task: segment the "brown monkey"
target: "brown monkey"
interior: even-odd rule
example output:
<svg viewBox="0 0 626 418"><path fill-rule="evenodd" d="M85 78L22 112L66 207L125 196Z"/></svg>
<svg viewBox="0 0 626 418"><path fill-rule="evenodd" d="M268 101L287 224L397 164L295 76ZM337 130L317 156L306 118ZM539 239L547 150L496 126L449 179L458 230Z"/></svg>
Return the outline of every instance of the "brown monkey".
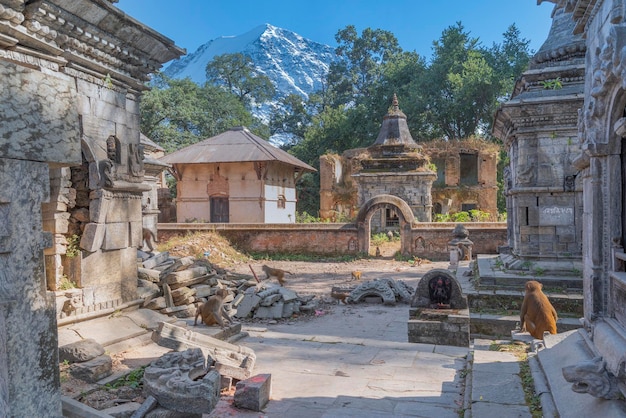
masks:
<svg viewBox="0 0 626 418"><path fill-rule="evenodd" d="M207 302L200 304L197 308L193 326L196 326L198 317L201 316L203 322L208 326L219 324L221 328L225 328L224 319L230 324L231 321L224 307L224 300L228 293L228 289L217 289L215 294L208 298Z"/></svg>
<svg viewBox="0 0 626 418"><path fill-rule="evenodd" d="M142 228L142 235L143 239L142 243L145 242L147 247L152 251L154 250L154 246L153 243L157 243L156 237L154 233L148 228Z"/></svg>
<svg viewBox="0 0 626 418"><path fill-rule="evenodd" d="M343 302L344 304L348 304L349 302L349 298L348 300L349 294L350 293L331 291L331 297L338 300L338 303Z"/></svg>
<svg viewBox="0 0 626 418"><path fill-rule="evenodd" d="M379 247L377 245L375 252L375 256L377 257L381 257L381 252Z"/></svg>
<svg viewBox="0 0 626 418"><path fill-rule="evenodd" d="M285 282L284 277L285 273L289 273L287 274L292 275L294 274L288 271L275 268L272 268L266 265L263 265L262 268L266 275L266 279L270 279L272 277L276 277L280 285L280 286L284 286Z"/></svg>
<svg viewBox="0 0 626 418"><path fill-rule="evenodd" d="M558 318L555 310L545 294L542 291L542 284L536 281L528 281L525 286L526 292L522 303L520 317L520 326L522 331L527 330L534 338L543 339L544 332L547 331L555 335L557 331L556 322Z"/></svg>
<svg viewBox="0 0 626 418"><path fill-rule="evenodd" d="M355 281L353 280L360 281L362 276L362 272L360 271L352 271L351 276L350 282L351 281Z"/></svg>

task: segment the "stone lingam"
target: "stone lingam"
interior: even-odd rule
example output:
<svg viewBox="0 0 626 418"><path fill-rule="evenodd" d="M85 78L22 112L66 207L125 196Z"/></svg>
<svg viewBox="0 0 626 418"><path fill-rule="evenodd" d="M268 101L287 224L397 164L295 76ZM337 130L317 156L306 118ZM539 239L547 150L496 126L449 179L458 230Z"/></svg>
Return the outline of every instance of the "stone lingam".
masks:
<svg viewBox="0 0 626 418"><path fill-rule="evenodd" d="M428 272L420 279L412 300L409 313L408 328L408 342L423 343L469 347L470 331L470 320L467 297L462 294L461 288L455 276L451 271L444 269L433 269Z"/></svg>

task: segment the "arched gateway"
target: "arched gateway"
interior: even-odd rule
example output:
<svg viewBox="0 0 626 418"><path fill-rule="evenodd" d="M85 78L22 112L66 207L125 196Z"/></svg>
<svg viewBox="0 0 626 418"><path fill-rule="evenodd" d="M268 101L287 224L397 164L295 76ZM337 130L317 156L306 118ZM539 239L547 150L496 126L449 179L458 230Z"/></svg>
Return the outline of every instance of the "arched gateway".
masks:
<svg viewBox="0 0 626 418"><path fill-rule="evenodd" d="M357 216L359 251L364 253L368 252L370 244L370 229L371 219L373 215L377 210L391 208L395 209L399 219L399 228L401 243L400 251L402 255L411 255L411 237L410 230L415 217L408 203L396 196L383 194L375 197L366 202L361 208Z"/></svg>

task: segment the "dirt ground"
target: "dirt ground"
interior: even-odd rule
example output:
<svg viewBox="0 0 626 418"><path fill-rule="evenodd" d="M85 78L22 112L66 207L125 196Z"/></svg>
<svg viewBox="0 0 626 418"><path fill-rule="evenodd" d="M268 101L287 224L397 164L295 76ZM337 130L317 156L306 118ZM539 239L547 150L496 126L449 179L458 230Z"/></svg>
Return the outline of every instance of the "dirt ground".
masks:
<svg viewBox="0 0 626 418"><path fill-rule="evenodd" d="M165 243L159 250L167 251L176 256L197 255L210 252L209 261L215 266L232 273L248 275L253 279L252 268L260 280L266 279L261 269L263 264L289 271L293 275L286 275L286 287L296 292L300 297L312 295L318 299L319 309L330 311L338 308L340 303L329 296L332 287L347 288L357 286L357 282L351 280L351 272L362 271L362 282L379 278L390 278L404 281L414 289L419 279L424 273L433 268L446 268L448 263L432 263L425 259L420 266L406 261L396 261L393 256L399 248L399 242L390 242L380 246L381 256L347 262L325 261L285 261L253 260L235 250L219 237L211 234L189 236L186 240ZM90 406L100 410L123 403L134 401L140 403L145 400L140 385L131 380L116 387L115 382L106 389L93 384L88 384L72 377L68 370L70 365L61 363L61 386L62 394L72 397ZM114 374L122 374L147 365L139 359L146 359L145 348L140 347L126 352L111 354ZM301 314L285 320L290 322L305 321L315 321L315 314ZM247 319L240 321L246 323L271 323L267 320ZM353 309L359 309L359 305L354 305ZM161 355L155 353L152 357Z"/></svg>

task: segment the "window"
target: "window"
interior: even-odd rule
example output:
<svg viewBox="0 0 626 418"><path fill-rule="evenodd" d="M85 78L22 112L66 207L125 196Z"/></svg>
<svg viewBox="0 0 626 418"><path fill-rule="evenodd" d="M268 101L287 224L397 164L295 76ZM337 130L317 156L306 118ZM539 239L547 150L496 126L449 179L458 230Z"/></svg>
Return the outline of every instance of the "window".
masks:
<svg viewBox="0 0 626 418"><path fill-rule="evenodd" d="M460 185L478 185L478 159L476 154L465 154L461 153L460 156Z"/></svg>

